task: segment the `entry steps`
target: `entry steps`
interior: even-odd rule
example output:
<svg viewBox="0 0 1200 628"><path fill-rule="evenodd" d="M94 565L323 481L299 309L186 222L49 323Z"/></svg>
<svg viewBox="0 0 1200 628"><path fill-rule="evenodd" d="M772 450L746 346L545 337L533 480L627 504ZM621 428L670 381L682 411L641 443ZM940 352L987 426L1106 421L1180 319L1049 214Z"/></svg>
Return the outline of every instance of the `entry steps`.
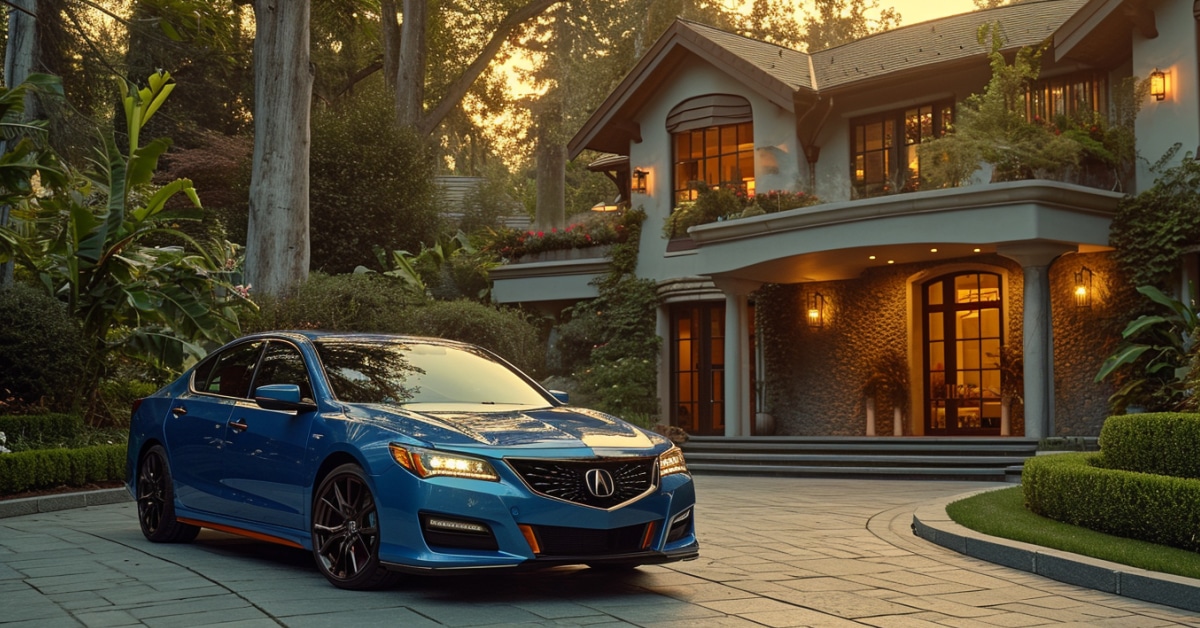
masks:
<svg viewBox="0 0 1200 628"><path fill-rule="evenodd" d="M698 474L726 474L845 478L878 478L1001 481L1019 482L1024 460L1037 454L1038 439L1017 437L800 437L778 436L744 437L693 436L682 447L689 470Z"/></svg>

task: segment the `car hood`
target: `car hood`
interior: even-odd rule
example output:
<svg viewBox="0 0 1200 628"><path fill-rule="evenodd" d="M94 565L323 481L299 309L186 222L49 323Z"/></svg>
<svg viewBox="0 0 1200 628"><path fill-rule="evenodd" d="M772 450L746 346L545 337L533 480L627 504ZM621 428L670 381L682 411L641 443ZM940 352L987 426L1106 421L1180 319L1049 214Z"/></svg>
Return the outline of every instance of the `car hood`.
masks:
<svg viewBox="0 0 1200 628"><path fill-rule="evenodd" d="M382 405L362 406L370 415L371 422L386 421L392 429L435 446L539 447L544 448L582 447L598 449L619 449L626 450L649 449L665 443L663 439L609 415L595 411L577 408L549 408L525 411L505 411L486 406L470 410L459 408L421 412Z"/></svg>

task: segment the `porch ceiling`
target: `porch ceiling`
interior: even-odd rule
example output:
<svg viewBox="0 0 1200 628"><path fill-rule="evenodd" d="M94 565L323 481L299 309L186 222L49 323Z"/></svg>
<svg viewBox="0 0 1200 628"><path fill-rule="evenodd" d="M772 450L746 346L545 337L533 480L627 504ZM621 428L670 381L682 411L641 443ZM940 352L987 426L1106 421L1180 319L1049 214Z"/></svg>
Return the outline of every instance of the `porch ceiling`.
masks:
<svg viewBox="0 0 1200 628"><path fill-rule="evenodd" d="M1121 194L1049 181L1022 181L898 195L872 199L825 204L780 213L693 227L688 233L697 243L697 269L710 277L776 283L841 280L857 277L868 267L952 259L1002 252L1006 245L1034 243L1062 244L1081 252L1107 250L1109 224Z"/></svg>

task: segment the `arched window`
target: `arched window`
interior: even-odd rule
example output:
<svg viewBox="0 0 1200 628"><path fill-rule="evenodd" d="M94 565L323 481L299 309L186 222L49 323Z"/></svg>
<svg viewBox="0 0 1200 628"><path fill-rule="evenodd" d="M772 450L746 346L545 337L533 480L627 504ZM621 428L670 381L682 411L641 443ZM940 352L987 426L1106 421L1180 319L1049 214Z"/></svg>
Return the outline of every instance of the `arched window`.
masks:
<svg viewBox="0 0 1200 628"><path fill-rule="evenodd" d="M668 113L667 130L672 135L673 153L673 204L694 200L696 196L695 183L702 182L711 187L720 186L738 188L750 194L754 193L754 145L752 113L749 101L739 95L714 94L692 98L680 103Z"/></svg>

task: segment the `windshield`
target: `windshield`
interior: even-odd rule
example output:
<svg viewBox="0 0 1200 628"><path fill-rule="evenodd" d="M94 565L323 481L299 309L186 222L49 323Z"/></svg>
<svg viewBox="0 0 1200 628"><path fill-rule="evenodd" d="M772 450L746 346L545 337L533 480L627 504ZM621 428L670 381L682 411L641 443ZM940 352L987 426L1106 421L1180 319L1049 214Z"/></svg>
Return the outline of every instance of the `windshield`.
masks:
<svg viewBox="0 0 1200 628"><path fill-rule="evenodd" d="M336 399L352 403L384 403L408 406L416 404L487 404L543 407L551 404L543 395L507 366L496 361L481 351L443 345L375 340L330 338L317 340L315 344Z"/></svg>

